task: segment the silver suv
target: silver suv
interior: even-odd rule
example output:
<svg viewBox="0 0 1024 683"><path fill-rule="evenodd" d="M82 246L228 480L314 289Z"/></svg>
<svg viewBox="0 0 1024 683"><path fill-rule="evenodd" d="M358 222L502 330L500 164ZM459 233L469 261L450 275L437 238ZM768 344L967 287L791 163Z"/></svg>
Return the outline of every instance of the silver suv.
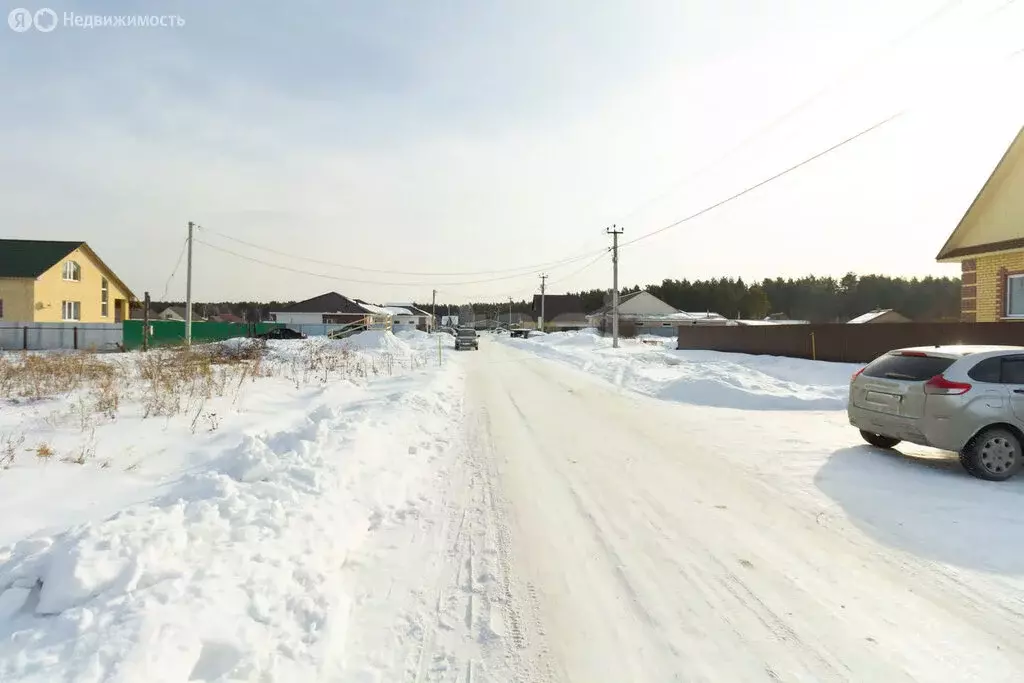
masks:
<svg viewBox="0 0 1024 683"><path fill-rule="evenodd" d="M903 441L958 452L962 466L972 475L986 480L1001 481L1010 478L1024 466L1024 347L994 346L938 346L900 349L881 356L856 373L851 379L848 412L849 421L869 444L889 449Z"/></svg>

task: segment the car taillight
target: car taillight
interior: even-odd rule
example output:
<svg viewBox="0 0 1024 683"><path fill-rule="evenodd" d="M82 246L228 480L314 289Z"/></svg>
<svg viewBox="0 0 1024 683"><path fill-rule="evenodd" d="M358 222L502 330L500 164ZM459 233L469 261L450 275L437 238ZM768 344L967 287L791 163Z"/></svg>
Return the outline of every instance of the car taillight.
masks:
<svg viewBox="0 0 1024 683"><path fill-rule="evenodd" d="M856 379L865 369L866 368L862 367L852 375L851 380L852 381Z"/></svg>
<svg viewBox="0 0 1024 683"><path fill-rule="evenodd" d="M970 383L955 382L947 379L940 374L933 377L925 383L924 390L926 394L939 395L963 395L973 387Z"/></svg>

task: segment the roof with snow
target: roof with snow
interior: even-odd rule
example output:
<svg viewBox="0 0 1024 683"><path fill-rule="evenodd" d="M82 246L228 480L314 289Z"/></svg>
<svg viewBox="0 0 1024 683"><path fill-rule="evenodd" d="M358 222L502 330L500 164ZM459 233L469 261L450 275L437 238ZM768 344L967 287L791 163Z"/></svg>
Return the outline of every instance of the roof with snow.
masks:
<svg viewBox="0 0 1024 683"><path fill-rule="evenodd" d="M905 322L909 320L904 316L892 309L876 309L856 317L848 321L848 324L861 324L875 322L881 322L883 317L893 318L890 320L886 320L883 322Z"/></svg>

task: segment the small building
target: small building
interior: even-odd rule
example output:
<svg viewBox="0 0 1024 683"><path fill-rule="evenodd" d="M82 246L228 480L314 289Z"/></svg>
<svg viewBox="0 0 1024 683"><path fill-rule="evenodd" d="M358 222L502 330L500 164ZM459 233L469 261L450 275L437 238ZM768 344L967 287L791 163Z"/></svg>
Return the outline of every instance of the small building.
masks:
<svg viewBox="0 0 1024 683"><path fill-rule="evenodd" d="M337 325L364 324L369 328L389 328L392 316L385 308L346 297L336 292L330 292L306 300L295 303L276 311L270 311L271 321L293 326L308 325Z"/></svg>
<svg viewBox="0 0 1024 683"><path fill-rule="evenodd" d="M1024 321L1024 127L1018 133L971 205L936 257L937 261L945 263L959 262L961 266L961 321L969 322Z"/></svg>
<svg viewBox="0 0 1024 683"><path fill-rule="evenodd" d="M185 321L187 310L185 306L168 306L156 314L156 319L172 321ZM192 318L193 322L199 322L207 320L196 312L196 305L192 306Z"/></svg>
<svg viewBox="0 0 1024 683"><path fill-rule="evenodd" d="M576 295L534 295L531 307L531 312L539 328L541 324L541 315L543 307L544 321L544 330L554 329L559 330L581 329L587 327L586 314L582 302L582 298ZM556 324L556 319L560 321Z"/></svg>
<svg viewBox="0 0 1024 683"><path fill-rule="evenodd" d="M0 239L0 322L54 322L119 323L128 318L130 303L135 297L123 282L84 241L59 241Z"/></svg>
<svg viewBox="0 0 1024 683"><path fill-rule="evenodd" d="M892 309L876 309L849 320L847 324L863 324L886 323L902 323L913 322L908 318Z"/></svg>
<svg viewBox="0 0 1024 683"><path fill-rule="evenodd" d="M394 303L385 305L385 309L392 315L392 328L395 332L408 329L417 329L428 332L432 331L433 325L433 318L430 314L418 308L411 304L399 304Z"/></svg>
<svg viewBox="0 0 1024 683"><path fill-rule="evenodd" d="M532 328L534 325L534 321L528 314L520 312L512 312L511 314L505 312L497 314L497 321L500 326L506 328Z"/></svg>
<svg viewBox="0 0 1024 683"><path fill-rule="evenodd" d="M719 314L711 312L683 312L659 299L649 292L641 291L621 296L619 300L619 324L627 323L635 327L637 334L652 334L662 336L675 336L680 326L695 325L727 325L730 321ZM613 309L610 303L586 317L591 326L606 329L610 328Z"/></svg>

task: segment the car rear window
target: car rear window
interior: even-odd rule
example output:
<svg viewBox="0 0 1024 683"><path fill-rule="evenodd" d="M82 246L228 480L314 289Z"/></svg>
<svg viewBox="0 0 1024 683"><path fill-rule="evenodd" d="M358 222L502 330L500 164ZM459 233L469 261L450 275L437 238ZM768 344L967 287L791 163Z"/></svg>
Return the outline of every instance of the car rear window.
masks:
<svg viewBox="0 0 1024 683"><path fill-rule="evenodd" d="M953 363L955 359L939 357L893 354L880 357L868 365L864 370L862 374L869 377L911 381L925 381L943 372Z"/></svg>

